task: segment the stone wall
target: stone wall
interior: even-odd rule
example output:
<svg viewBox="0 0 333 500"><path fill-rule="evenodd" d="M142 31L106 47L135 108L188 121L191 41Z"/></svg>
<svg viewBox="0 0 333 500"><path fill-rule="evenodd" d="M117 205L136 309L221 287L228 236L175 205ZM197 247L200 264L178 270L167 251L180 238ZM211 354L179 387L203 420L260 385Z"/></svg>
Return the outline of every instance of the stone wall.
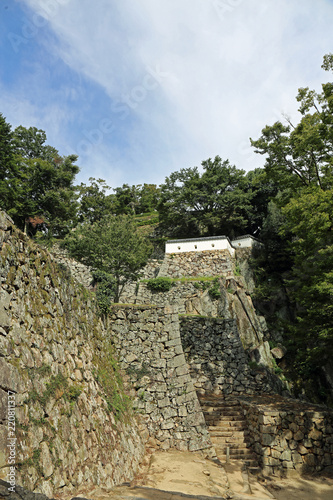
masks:
<svg viewBox="0 0 333 500"><path fill-rule="evenodd" d="M249 435L252 446L258 457L259 462L266 474L279 473L288 473L292 471L303 472L317 472L333 464L333 411L323 407L276 396L244 397L239 398L248 423Z"/></svg>
<svg viewBox="0 0 333 500"><path fill-rule="evenodd" d="M160 268L158 276L169 276L174 278L186 276L223 276L227 277L233 274L232 272L234 261L227 250L211 250L213 251L189 252L177 254L166 254L163 263Z"/></svg>
<svg viewBox="0 0 333 500"><path fill-rule="evenodd" d="M42 492L51 497L55 494L70 492L82 486L100 484L110 486L132 479L145 450L146 429L126 407L127 398L121 380L121 375L113 358L109 332L102 323L93 295L71 279L66 268L57 265L53 257L32 242L12 225L12 221L4 214L0 212L0 247L1 251L0 272L0 463L0 478L7 479L9 452L16 462L16 483L34 491ZM13 417L13 410L16 418L14 437L9 432L8 421Z"/></svg>
<svg viewBox="0 0 333 500"><path fill-rule="evenodd" d="M61 265L59 266L65 266L73 279L80 283L87 288L91 287L93 280L91 269L87 266L71 258L66 250L61 248L58 244L55 244L51 247L50 252L54 258L55 261Z"/></svg>
<svg viewBox="0 0 333 500"><path fill-rule="evenodd" d="M219 316L222 312L219 301L211 298L209 294L208 290L200 290L200 286L194 281L186 282L175 282L169 291L161 292L151 291L145 282L141 282L137 285L131 285L127 286L125 292L121 297L121 302L125 303L144 304L154 304L160 306L168 304L176 306L179 314L195 314L211 316ZM213 286L209 281L207 286Z"/></svg>
<svg viewBox="0 0 333 500"><path fill-rule="evenodd" d="M128 375L132 385L136 391L135 407L145 415L146 424L150 435L149 445L153 448L165 449L174 448L185 451L205 450L210 455L212 446L204 418L189 372L184 355L180 336L178 312L176 307L139 306L135 309L123 307L114 308L110 317L110 326L121 365Z"/></svg>
<svg viewBox="0 0 333 500"><path fill-rule="evenodd" d="M239 333L236 321L232 319L188 317L184 316L181 320L181 338L187 362L190 368L190 373L196 390L202 393L213 391L217 394L243 394L282 392L283 388L282 382L268 370L262 369L258 371L252 370L249 365L250 360L244 349Z"/></svg>
<svg viewBox="0 0 333 500"><path fill-rule="evenodd" d="M271 370L275 367L269 345L265 338L267 331L266 323L263 317L257 315L243 276L234 276L227 278L219 277L220 297L214 299L210 294L210 289L213 285L213 281L199 281L194 278L189 278L184 281L175 281L171 289L165 292L152 292L144 281L137 284L129 284L121 298L122 302L128 303L165 305L169 304L177 306L179 314L195 315L228 319L236 321L241 341L250 358L254 362Z"/></svg>

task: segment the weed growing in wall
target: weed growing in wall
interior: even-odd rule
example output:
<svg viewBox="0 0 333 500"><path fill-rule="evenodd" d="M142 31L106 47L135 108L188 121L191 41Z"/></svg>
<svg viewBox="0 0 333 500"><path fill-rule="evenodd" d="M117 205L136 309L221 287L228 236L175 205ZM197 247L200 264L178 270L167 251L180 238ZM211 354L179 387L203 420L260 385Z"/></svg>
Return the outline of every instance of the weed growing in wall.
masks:
<svg viewBox="0 0 333 500"><path fill-rule="evenodd" d="M132 408L131 401L125 392L121 373L117 362L115 358L115 354L112 346L109 344L100 349L96 349L96 353L94 357L94 364L96 367L94 374L97 382L102 386L105 394L105 399L107 403L108 411L114 415L117 420L125 420Z"/></svg>
<svg viewBox="0 0 333 500"><path fill-rule="evenodd" d="M238 262L236 262L234 270L234 275L236 276L240 276L241 274L241 270L240 266Z"/></svg>
<svg viewBox="0 0 333 500"><path fill-rule="evenodd" d="M208 292L211 298L215 299L219 299L221 296L221 287L220 283L219 278L214 278L212 287L210 288Z"/></svg>

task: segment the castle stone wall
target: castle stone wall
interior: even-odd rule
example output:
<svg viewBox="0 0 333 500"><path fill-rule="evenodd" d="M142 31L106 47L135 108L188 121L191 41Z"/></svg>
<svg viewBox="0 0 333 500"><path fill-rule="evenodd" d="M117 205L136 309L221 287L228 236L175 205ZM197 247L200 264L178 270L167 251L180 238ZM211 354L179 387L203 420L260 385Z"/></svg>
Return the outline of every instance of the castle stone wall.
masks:
<svg viewBox="0 0 333 500"><path fill-rule="evenodd" d="M121 306L114 307L110 316L110 326L121 366L127 374L130 381L136 392L135 408L145 416L146 423L150 437L149 443L152 448L165 450L171 448L193 451L204 450L210 455L212 446L201 408L198 400L184 355L180 336L178 310L174 307L140 306L128 308Z"/></svg>
<svg viewBox="0 0 333 500"><path fill-rule="evenodd" d="M15 481L32 491L44 493L50 497L58 493L67 494L83 486L88 487L101 484L109 487L132 479L145 452L145 442L148 436L143 423L130 411L119 413L120 406L125 397L119 378L113 372L115 368L104 355L112 348L110 334L103 324L93 295L72 280L63 266L59 267L54 258L14 227L12 222L4 213L0 212L0 453L0 477L6 481L11 459L20 464L15 470ZM108 379L102 376L108 371ZM114 385L109 389L108 381Z"/></svg>

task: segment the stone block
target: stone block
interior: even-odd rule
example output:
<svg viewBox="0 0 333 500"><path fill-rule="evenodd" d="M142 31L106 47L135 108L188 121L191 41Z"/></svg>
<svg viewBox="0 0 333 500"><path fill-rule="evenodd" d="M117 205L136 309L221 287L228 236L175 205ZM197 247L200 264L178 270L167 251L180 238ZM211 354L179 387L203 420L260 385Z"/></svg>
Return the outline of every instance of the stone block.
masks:
<svg viewBox="0 0 333 500"><path fill-rule="evenodd" d="M262 460L264 466L279 466L281 464L280 460L270 457L263 457Z"/></svg>
<svg viewBox="0 0 333 500"><path fill-rule="evenodd" d="M271 446L275 439L275 438L276 437L271 434L262 434L261 437L261 444L264 446Z"/></svg>
<svg viewBox="0 0 333 500"><path fill-rule="evenodd" d="M21 385L20 380L21 378L18 370L12 365L6 362L4 358L0 357L0 387L5 390L9 390L15 392L19 392Z"/></svg>
<svg viewBox="0 0 333 500"><path fill-rule="evenodd" d="M185 406L183 406L178 409L178 413L179 417L186 417L188 415L187 410Z"/></svg>
<svg viewBox="0 0 333 500"><path fill-rule="evenodd" d="M145 403L145 412L148 414L152 413L156 408L156 404L150 402L146 402L148 403Z"/></svg>
<svg viewBox="0 0 333 500"><path fill-rule="evenodd" d="M169 407L167 407L161 410L164 419L167 420L178 415L177 411L175 408Z"/></svg>
<svg viewBox="0 0 333 500"><path fill-rule="evenodd" d="M166 368L167 365L167 361L164 359L155 359L151 361L150 365L154 368Z"/></svg>
<svg viewBox="0 0 333 500"><path fill-rule="evenodd" d="M52 457L50 453L49 448L46 442L42 442L40 448L41 453L40 456L41 464L44 477L47 478L51 476L54 470L52 461Z"/></svg>
<svg viewBox="0 0 333 500"><path fill-rule="evenodd" d="M294 465L292 461L283 461L282 464L283 468L286 469L293 469L294 467Z"/></svg>
<svg viewBox="0 0 333 500"><path fill-rule="evenodd" d="M303 463L302 455L295 451L293 452L292 453L292 459L293 463L298 464L299 464Z"/></svg>
<svg viewBox="0 0 333 500"><path fill-rule="evenodd" d="M291 430L290 431L289 429L285 431L283 435L286 440L288 441L292 439L293 438L293 434Z"/></svg>
<svg viewBox="0 0 333 500"><path fill-rule="evenodd" d="M300 430L298 431L294 434L294 440L298 441L302 441L304 439L304 435Z"/></svg>
<svg viewBox="0 0 333 500"><path fill-rule="evenodd" d="M304 463L310 467L314 467L316 464L316 458L314 454L310 453L304 456Z"/></svg>
<svg viewBox="0 0 333 500"><path fill-rule="evenodd" d="M184 354L182 354L174 357L173 359L169 360L168 361L168 368L177 368L181 366L187 366L186 363L185 359Z"/></svg>
<svg viewBox="0 0 333 500"><path fill-rule="evenodd" d="M188 367L187 364L185 364L176 368L176 375L179 376L189 375Z"/></svg>
<svg viewBox="0 0 333 500"><path fill-rule="evenodd" d="M280 459L283 461L291 461L292 459L292 455L290 450L285 450L281 455Z"/></svg>
<svg viewBox="0 0 333 500"><path fill-rule="evenodd" d="M157 401L157 405L159 408L163 408L167 406L170 406L171 402L169 398L167 397L164 398Z"/></svg>
<svg viewBox="0 0 333 500"><path fill-rule="evenodd" d="M11 323L11 319L8 313L2 304L0 304L0 324L3 329L8 330L10 327Z"/></svg>
<svg viewBox="0 0 333 500"><path fill-rule="evenodd" d="M309 432L308 437L310 439L317 440L322 438L323 435L322 432L316 429L313 429Z"/></svg>
<svg viewBox="0 0 333 500"><path fill-rule="evenodd" d="M165 421L161 423L161 429L165 430L169 430L175 428L175 424L173 420L167 420L169 421Z"/></svg>

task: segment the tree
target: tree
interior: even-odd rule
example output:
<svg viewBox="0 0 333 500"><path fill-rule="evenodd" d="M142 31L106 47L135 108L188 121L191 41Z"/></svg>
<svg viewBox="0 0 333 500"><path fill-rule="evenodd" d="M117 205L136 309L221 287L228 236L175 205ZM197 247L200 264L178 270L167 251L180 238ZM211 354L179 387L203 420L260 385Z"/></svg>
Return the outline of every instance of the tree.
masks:
<svg viewBox="0 0 333 500"><path fill-rule="evenodd" d="M136 213L144 213L156 211L158 206L160 194L160 189L154 184L146 184L146 182L143 186L139 185L140 190L139 195L139 205Z"/></svg>
<svg viewBox="0 0 333 500"><path fill-rule="evenodd" d="M26 227L26 221L30 218L37 216L44 219L50 235L55 234L59 236L63 235L76 223L77 199L73 183L76 175L79 171L79 167L75 164L78 156L72 155L61 157L55 148L44 144L46 137L46 133L33 127L26 129L21 126L14 130L13 139L13 148L15 155L17 196L8 210L15 222L23 231Z"/></svg>
<svg viewBox="0 0 333 500"><path fill-rule="evenodd" d="M115 214L119 215L122 214L134 215L137 213L137 209L140 203L139 200L139 187L134 185L130 186L124 183L122 187L118 187L114 189L115 193Z"/></svg>
<svg viewBox="0 0 333 500"><path fill-rule="evenodd" d="M66 246L72 256L95 270L99 270L113 276L115 281L115 302L118 302L121 294L126 283L137 280L141 274L140 272L146 263L152 250L151 243L138 232L135 221L130 217L125 215L119 216L107 216L91 225L85 224L81 226L72 234L66 239Z"/></svg>
<svg viewBox="0 0 333 500"><path fill-rule="evenodd" d="M274 286L280 281L285 291L284 295L293 307L293 313L287 318L284 313L284 333L289 332L289 358L295 369L295 373L302 376L303 381L316 379L316 384L320 379L321 368L332 361L333 355L333 273L333 83L324 83L321 94L303 87L299 89L297 99L300 104L299 110L301 115L300 121L296 126L288 119L288 126L278 122L263 129L261 137L252 143L258 153L267 155L264 169L266 177L277 189L277 194L269 204L268 214L263 226L261 237L265 243L263 264L260 273L264 278L257 289L268 290L267 296L274 294ZM323 68L328 71L333 69L333 55L329 54L324 57ZM273 323L278 323L278 313Z"/></svg>
<svg viewBox="0 0 333 500"><path fill-rule="evenodd" d="M239 170L235 166L231 166L228 160L224 161L217 155L214 160L210 159L202 162L203 171L202 175L197 167L185 169L172 173L161 187L161 196L159 208L161 227L168 236L183 237L190 237L216 235L227 235L231 237L242 234L245 227L247 227L251 208L251 191L245 192L246 183L243 170Z"/></svg>
<svg viewBox="0 0 333 500"><path fill-rule="evenodd" d="M18 126L15 130L13 136L13 146L17 155L27 159L35 159L37 158L49 161L58 156L58 151L54 148L48 145L44 145L47 139L45 131L32 127L26 128L22 126Z"/></svg>
<svg viewBox="0 0 333 500"><path fill-rule="evenodd" d="M13 135L10 124L7 123L5 118L0 112L0 198L1 208L8 212L15 202L17 194L16 182L17 174L17 168L15 162L14 152L12 143Z"/></svg>
<svg viewBox="0 0 333 500"><path fill-rule="evenodd" d="M261 232L268 216L270 202L275 198L278 193L278 189L275 183L270 179L268 177L264 169L260 168L256 168L256 169L247 173L245 179L246 183L244 188L245 192L249 193L251 202L251 209L249 212L249 216L248 225L246 229L246 232L257 237L261 235Z"/></svg>
<svg viewBox="0 0 333 500"><path fill-rule="evenodd" d="M291 232L294 238L289 242L293 253L293 265L291 277L288 283L290 293L297 305L297 319L290 329L292 335L291 340L295 361L305 374L328 363L333 357L333 217L333 191L329 190L324 191L317 186L309 188L298 196L293 198L282 210L284 217L281 233Z"/></svg>
<svg viewBox="0 0 333 500"><path fill-rule="evenodd" d="M108 214L112 214L114 210L115 200L115 196L111 194L107 195L107 192L110 188L103 179L89 178L90 183L89 187L83 183L81 183L78 189L80 198L79 203L79 212L78 217L80 222L88 221L93 223L101 219Z"/></svg>
<svg viewBox="0 0 333 500"><path fill-rule="evenodd" d="M293 193L310 186L318 186L323 189L329 189L333 187L333 83L322 84L322 92L319 94L308 88L300 88L296 99L300 104L299 111L302 117L298 125L294 126L288 118L288 126L278 122L271 126L266 126L262 131L261 137L255 141L251 139L251 144L256 148L256 152L267 155L265 166L265 170L268 176L281 189L288 189ZM323 69L328 70L333 69L333 54L324 56Z"/></svg>

